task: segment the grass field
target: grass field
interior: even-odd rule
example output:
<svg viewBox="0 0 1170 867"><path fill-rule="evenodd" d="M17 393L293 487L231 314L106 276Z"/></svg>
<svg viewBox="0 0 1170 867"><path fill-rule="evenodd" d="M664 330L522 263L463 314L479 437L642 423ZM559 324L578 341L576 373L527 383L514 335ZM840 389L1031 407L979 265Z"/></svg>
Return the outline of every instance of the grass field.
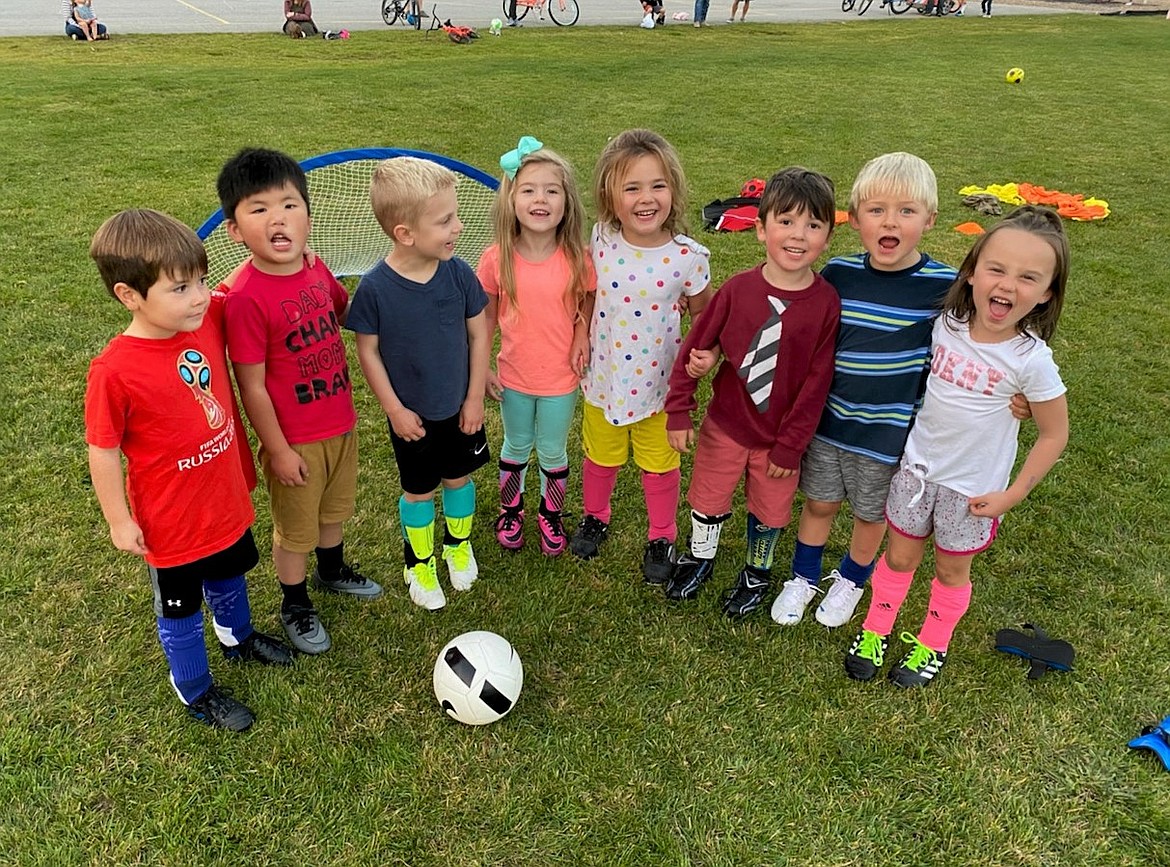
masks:
<svg viewBox="0 0 1170 867"><path fill-rule="evenodd" d="M1167 465L1170 355L1166 350L1170 206L1166 22L1072 16L928 22L912 17L885 22L693 28L530 28L464 47L411 32L360 32L346 43L294 42L274 35L123 37L92 49L56 38L0 40L0 134L7 166L0 203L3 566L0 579L0 864L808 865L1170 865L1170 777L1154 760L1124 748L1140 727L1170 713ZM807 623L783 632L762 612L738 626L720 618L716 586L690 606L670 607L638 578L644 516L635 474L623 473L606 556L590 564L544 560L533 547L506 558L491 539L492 473L480 474L479 584L432 617L411 605L401 584L395 473L382 418L363 383L357 389L363 452L357 516L347 529L348 551L390 591L370 606L319 597L335 648L288 671L231 668L213 656L213 674L258 711L252 732L236 737L188 722L165 681L143 565L113 551L87 481L81 407L88 361L125 323L85 255L90 235L106 216L126 206L157 206L196 226L215 209L214 180L221 163L245 143L278 147L298 156L371 145L430 149L490 170L520 134L534 134L572 159L585 179L609 135L645 124L676 143L693 186L690 211L786 164L802 163L835 177L842 207L858 167L876 153L909 149L930 160L940 178L940 220L924 248L956 265L969 242L950 228L975 216L955 193L963 184L1020 181L1107 198L1114 212L1105 222L1069 225L1074 264L1065 315L1053 344L1070 392L1072 439L1065 457L975 565L975 596L939 683L915 694L845 680L839 658L852 633ZM505 633L524 657L527 687L513 715L486 730L460 727L438 713L429 684L434 655L451 636L478 627ZM1032 620L1077 646L1077 671L1027 683L1024 664L992 650L994 630ZM755 237L705 235L717 282L760 259ZM277 631L278 590L268 562L250 576L257 625ZM716 585L727 584L744 554L742 510L725 533ZM920 575L898 627L918 629L927 585ZM264 495L257 495L259 540L270 532ZM832 251L853 251L857 236L843 228ZM846 542L843 522L826 555L831 565ZM1005 85L1004 70L1024 66L1024 85ZM790 558L792 533L784 535L777 562Z"/></svg>

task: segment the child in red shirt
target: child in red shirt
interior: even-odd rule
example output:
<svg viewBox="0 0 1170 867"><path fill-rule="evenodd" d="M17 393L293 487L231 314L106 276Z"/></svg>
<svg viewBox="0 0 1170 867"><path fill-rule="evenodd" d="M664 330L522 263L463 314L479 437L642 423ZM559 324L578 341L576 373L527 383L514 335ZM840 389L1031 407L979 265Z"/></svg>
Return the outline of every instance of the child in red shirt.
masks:
<svg viewBox="0 0 1170 867"><path fill-rule="evenodd" d="M90 363L85 404L86 434L94 489L116 548L145 558L152 582L158 633L170 670L170 682L193 717L215 726L243 732L255 721L252 711L217 688L211 677L203 632L202 602L205 597L225 657L283 666L292 665L291 651L278 641L253 629L244 574L259 561L250 529L254 516L249 493L256 477L236 409L226 363L222 321L222 297L214 297L203 283L208 261L200 240L187 226L154 210L129 210L108 219L95 234L89 251L111 295L131 311L131 324ZM122 457L128 470L123 488Z"/></svg>

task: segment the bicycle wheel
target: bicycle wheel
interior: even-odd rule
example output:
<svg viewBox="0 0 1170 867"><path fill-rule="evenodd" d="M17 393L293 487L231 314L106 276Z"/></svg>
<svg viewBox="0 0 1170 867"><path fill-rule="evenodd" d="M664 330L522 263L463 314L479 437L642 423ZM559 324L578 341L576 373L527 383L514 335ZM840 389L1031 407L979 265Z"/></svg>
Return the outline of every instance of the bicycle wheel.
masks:
<svg viewBox="0 0 1170 867"><path fill-rule="evenodd" d="M860 0L860 5L858 11L858 16L864 15L872 3L872 0Z"/></svg>
<svg viewBox="0 0 1170 867"><path fill-rule="evenodd" d="M384 0L382 8L382 16L384 21L388 26L396 23L399 16L399 8L394 0Z"/></svg>
<svg viewBox="0 0 1170 867"><path fill-rule="evenodd" d="M519 21L525 18L532 7L521 2L517 2L516 7L516 20ZM510 0L502 0L502 8L505 24L507 23L510 10Z"/></svg>
<svg viewBox="0 0 1170 867"><path fill-rule="evenodd" d="M890 0L889 5L889 9L893 14L898 15L903 14L911 8L912 0Z"/></svg>
<svg viewBox="0 0 1170 867"><path fill-rule="evenodd" d="M856 0L842 0L841 5L842 12L846 13L851 11L855 4Z"/></svg>
<svg viewBox="0 0 1170 867"><path fill-rule="evenodd" d="M548 14L555 24L559 26L570 26L576 23L579 17L579 6L577 0L548 0L547 7Z"/></svg>

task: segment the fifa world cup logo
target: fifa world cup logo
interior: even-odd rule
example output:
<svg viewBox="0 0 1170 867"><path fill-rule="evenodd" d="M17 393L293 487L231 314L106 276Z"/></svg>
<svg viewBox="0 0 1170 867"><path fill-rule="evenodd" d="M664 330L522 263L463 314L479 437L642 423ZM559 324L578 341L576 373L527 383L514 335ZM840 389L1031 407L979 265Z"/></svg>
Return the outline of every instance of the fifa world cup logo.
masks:
<svg viewBox="0 0 1170 867"><path fill-rule="evenodd" d="M205 413L210 429L217 430L226 423L227 416L222 406L211 391L211 368L202 353L193 349L187 349L182 352L177 361L178 375L191 390L195 400Z"/></svg>

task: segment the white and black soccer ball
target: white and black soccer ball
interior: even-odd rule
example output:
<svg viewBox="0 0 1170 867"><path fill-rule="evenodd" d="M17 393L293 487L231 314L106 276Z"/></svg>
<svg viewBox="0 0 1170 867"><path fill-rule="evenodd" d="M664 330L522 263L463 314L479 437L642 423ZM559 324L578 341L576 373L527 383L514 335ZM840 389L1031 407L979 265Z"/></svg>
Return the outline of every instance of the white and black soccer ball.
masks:
<svg viewBox="0 0 1170 867"><path fill-rule="evenodd" d="M450 641L441 651L434 667L433 684L435 695L444 711L455 720L470 725L484 725L498 720L510 711L519 697L523 684L523 667L518 654L506 639L490 631L471 631L463 634Z"/></svg>

